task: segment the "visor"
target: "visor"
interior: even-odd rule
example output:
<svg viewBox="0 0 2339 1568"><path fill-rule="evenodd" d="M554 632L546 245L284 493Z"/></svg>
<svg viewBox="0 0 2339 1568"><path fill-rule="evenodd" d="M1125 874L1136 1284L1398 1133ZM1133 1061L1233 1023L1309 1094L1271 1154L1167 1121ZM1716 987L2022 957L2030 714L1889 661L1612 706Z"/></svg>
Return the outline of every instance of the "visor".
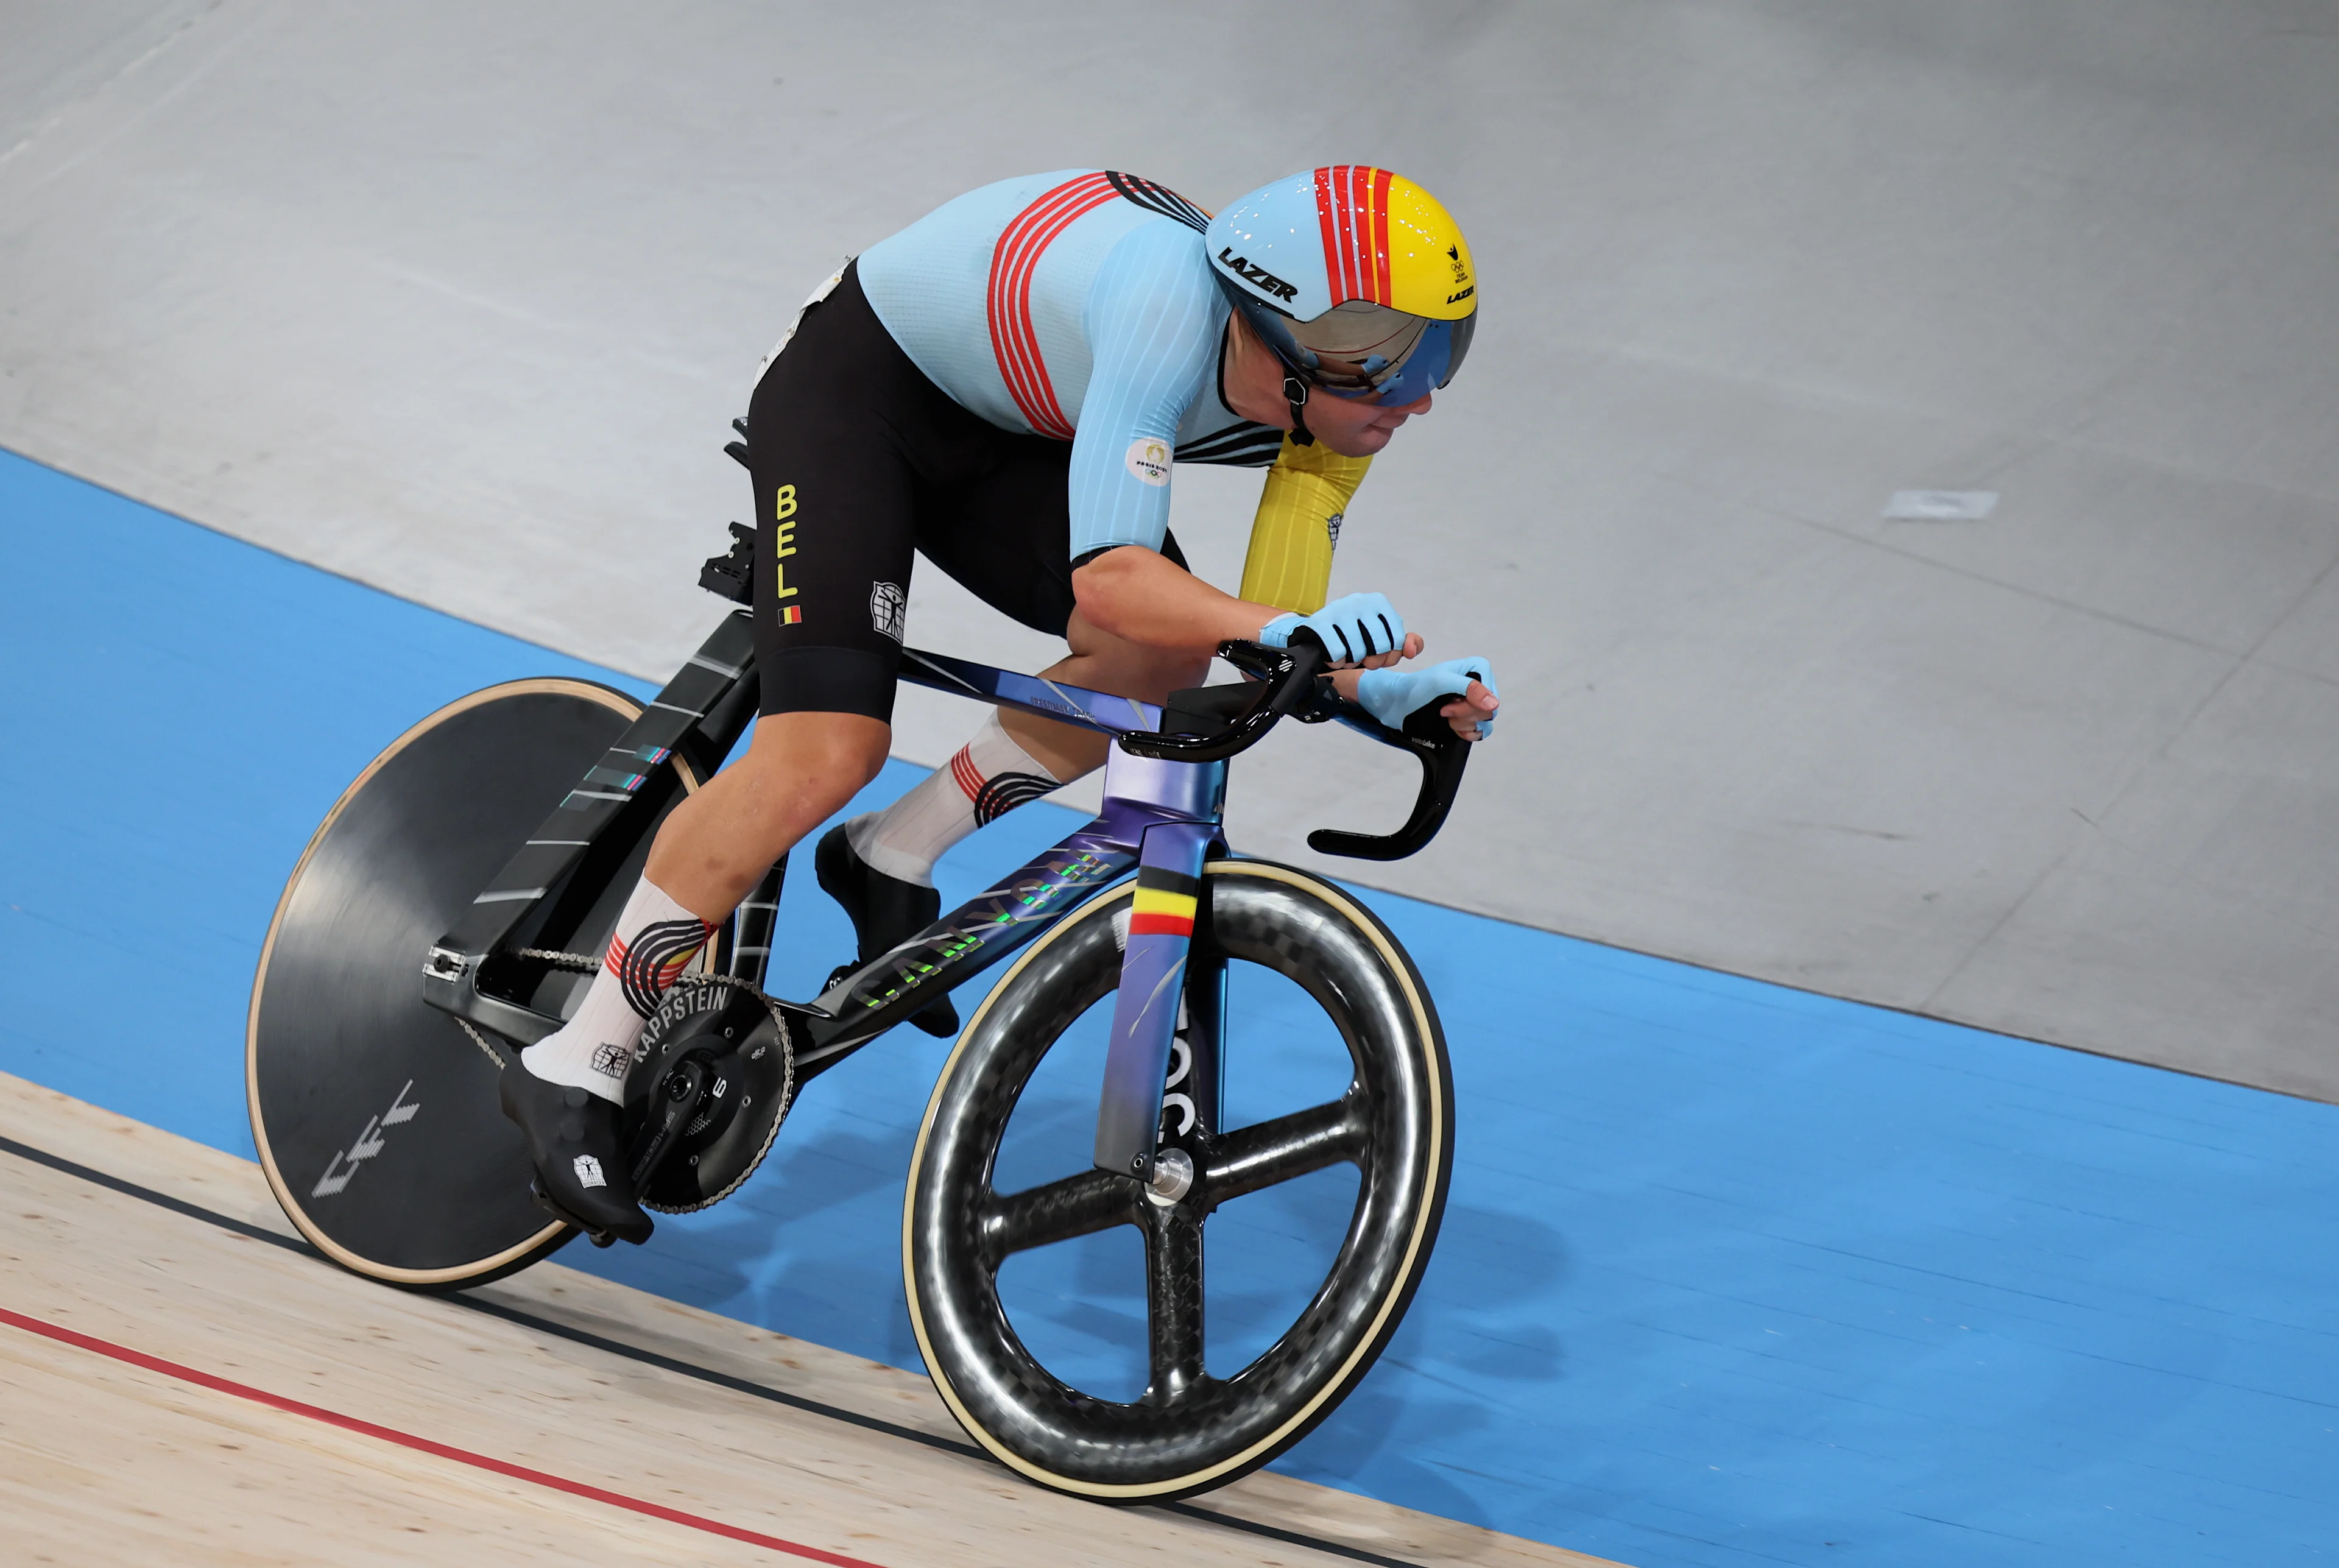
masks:
<svg viewBox="0 0 2339 1568"><path fill-rule="evenodd" d="M1368 301L1348 301L1308 322L1298 322L1235 295L1248 321L1282 360L1313 385L1336 397L1402 407L1448 383L1466 353L1475 328L1475 312L1456 321L1434 321Z"/></svg>

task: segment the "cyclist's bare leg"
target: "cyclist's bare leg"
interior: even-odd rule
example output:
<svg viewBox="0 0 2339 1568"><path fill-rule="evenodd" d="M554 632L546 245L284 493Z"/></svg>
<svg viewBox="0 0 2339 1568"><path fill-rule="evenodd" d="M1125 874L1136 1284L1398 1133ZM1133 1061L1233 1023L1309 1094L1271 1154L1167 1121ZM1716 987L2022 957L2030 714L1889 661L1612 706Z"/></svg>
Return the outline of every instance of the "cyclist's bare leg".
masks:
<svg viewBox="0 0 2339 1568"><path fill-rule="evenodd" d="M747 754L669 814L578 1011L563 1027L521 1053L521 1070L505 1073L499 1089L505 1111L522 1129L541 1188L558 1208L590 1229L637 1242L648 1238L652 1222L637 1206L619 1142L618 1104L640 1031L661 995L771 863L873 777L885 760L891 728L880 720L855 715L795 713L759 719Z"/></svg>
<svg viewBox="0 0 2339 1568"><path fill-rule="evenodd" d="M621 1098L624 1070L646 1015L692 957L774 862L873 778L885 760L891 727L864 715L795 713L765 716L757 722L747 753L677 806L664 822L595 980L569 1023L522 1054L527 1068L538 1078L579 1088L613 1102Z"/></svg>
<svg viewBox="0 0 2339 1568"><path fill-rule="evenodd" d="M748 753L676 808L660 829L646 866L646 877L709 923L720 923L775 862L874 778L887 758L891 727L873 718L854 714L794 713L762 716L755 725Z"/></svg>

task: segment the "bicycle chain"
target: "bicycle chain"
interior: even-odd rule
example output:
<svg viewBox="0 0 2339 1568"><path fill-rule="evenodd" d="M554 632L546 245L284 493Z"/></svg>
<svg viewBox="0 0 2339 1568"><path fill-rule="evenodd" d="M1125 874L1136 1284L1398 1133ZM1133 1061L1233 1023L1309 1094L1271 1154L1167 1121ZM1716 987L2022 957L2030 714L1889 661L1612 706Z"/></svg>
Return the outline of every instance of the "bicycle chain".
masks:
<svg viewBox="0 0 2339 1568"><path fill-rule="evenodd" d="M589 955L541 948L521 948L513 951L513 956L524 959L543 961L558 967L582 971L591 971L600 967L603 960Z"/></svg>
<svg viewBox="0 0 2339 1568"><path fill-rule="evenodd" d="M600 965L601 960L587 955L549 949L523 948L515 950L514 957L546 962L557 967L581 971L596 971ZM456 1020L475 1045L489 1057L500 1073L508 1060L484 1034L468 1020L458 1016Z"/></svg>
<svg viewBox="0 0 2339 1568"><path fill-rule="evenodd" d="M475 1045L488 1056L500 1074L507 1065L507 1058L489 1040L486 1036L467 1019L457 1016L455 1020Z"/></svg>

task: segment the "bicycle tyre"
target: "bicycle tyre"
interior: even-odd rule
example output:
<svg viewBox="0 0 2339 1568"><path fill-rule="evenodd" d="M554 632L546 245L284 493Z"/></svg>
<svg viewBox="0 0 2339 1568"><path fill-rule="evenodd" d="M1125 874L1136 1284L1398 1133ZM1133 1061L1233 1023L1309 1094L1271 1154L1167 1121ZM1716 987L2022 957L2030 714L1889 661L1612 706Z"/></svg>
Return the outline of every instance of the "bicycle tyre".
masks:
<svg viewBox="0 0 2339 1568"><path fill-rule="evenodd" d="M542 678L508 682L466 695L419 722L375 758L340 796L305 847L275 908L255 975L247 1022L247 1096L252 1130L265 1177L289 1218L326 1257L360 1275L404 1287L442 1290L481 1285L529 1266L575 1236L532 1202L525 1143L499 1109L497 1081L508 1051L485 1051L454 1018L423 1002L419 977L427 951L547 813L643 710L628 695L586 680ZM684 792L698 786L695 771L675 758Z"/></svg>
<svg viewBox="0 0 2339 1568"><path fill-rule="evenodd" d="M1219 861L1204 870L1212 937L1230 960L1263 964L1298 982L1339 1027L1355 1070L1348 1093L1327 1106L1216 1135L1192 1193L1172 1211L1150 1203L1132 1178L1093 1170L1004 1197L991 1190L991 1171L1018 1096L1057 1037L1117 985L1120 961L1111 918L1132 896L1127 884L1076 910L1019 958L973 1017L942 1071L914 1148L904 1205L903 1266L911 1321L931 1376L957 1420L983 1448L1028 1478L1058 1491L1112 1504L1160 1503L1224 1484L1268 1462L1314 1429L1362 1379L1396 1330L1429 1262L1450 1180L1453 1133L1451 1073L1436 1011L1411 962L1380 922L1334 885L1299 870L1258 861ZM1164 1399L1154 1386L1134 1403L1102 1400L1062 1383L1021 1345L999 1299L1000 1238L1031 1219L1040 1245L1120 1224L1161 1225L1193 1208L1192 1319L1199 1344L1199 1224L1239 1188L1282 1148L1308 1169L1328 1164L1300 1146L1335 1134L1354 1139L1348 1158L1360 1170L1356 1207L1334 1264L1299 1317L1262 1354L1229 1378L1203 1378ZM1149 1261L1150 1314L1165 1311L1159 1264Z"/></svg>

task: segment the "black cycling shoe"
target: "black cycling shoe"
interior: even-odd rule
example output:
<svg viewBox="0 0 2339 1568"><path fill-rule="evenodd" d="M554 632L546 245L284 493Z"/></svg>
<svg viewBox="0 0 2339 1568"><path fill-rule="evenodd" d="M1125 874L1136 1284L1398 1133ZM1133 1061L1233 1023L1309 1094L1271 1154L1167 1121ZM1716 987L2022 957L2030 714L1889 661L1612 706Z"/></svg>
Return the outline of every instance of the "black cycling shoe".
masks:
<svg viewBox="0 0 2339 1568"><path fill-rule="evenodd" d="M500 1097L503 1112L523 1130L537 1174L532 1190L539 1205L588 1235L600 1247L618 1238L639 1245L650 1238L655 1223L639 1207L631 1187L619 1133L619 1107L581 1088L557 1084L537 1077L520 1061L508 1064L501 1076Z"/></svg>
<svg viewBox="0 0 2339 1568"><path fill-rule="evenodd" d="M819 885L842 906L854 925L860 962L866 962L888 952L933 922L939 915L940 892L889 876L866 863L850 845L845 827L840 823L822 838L815 852L814 869ZM955 1036L961 1026L952 1002L944 995L911 1016L910 1022L930 1035L945 1038ZM845 966L831 976L832 982L854 966Z"/></svg>

